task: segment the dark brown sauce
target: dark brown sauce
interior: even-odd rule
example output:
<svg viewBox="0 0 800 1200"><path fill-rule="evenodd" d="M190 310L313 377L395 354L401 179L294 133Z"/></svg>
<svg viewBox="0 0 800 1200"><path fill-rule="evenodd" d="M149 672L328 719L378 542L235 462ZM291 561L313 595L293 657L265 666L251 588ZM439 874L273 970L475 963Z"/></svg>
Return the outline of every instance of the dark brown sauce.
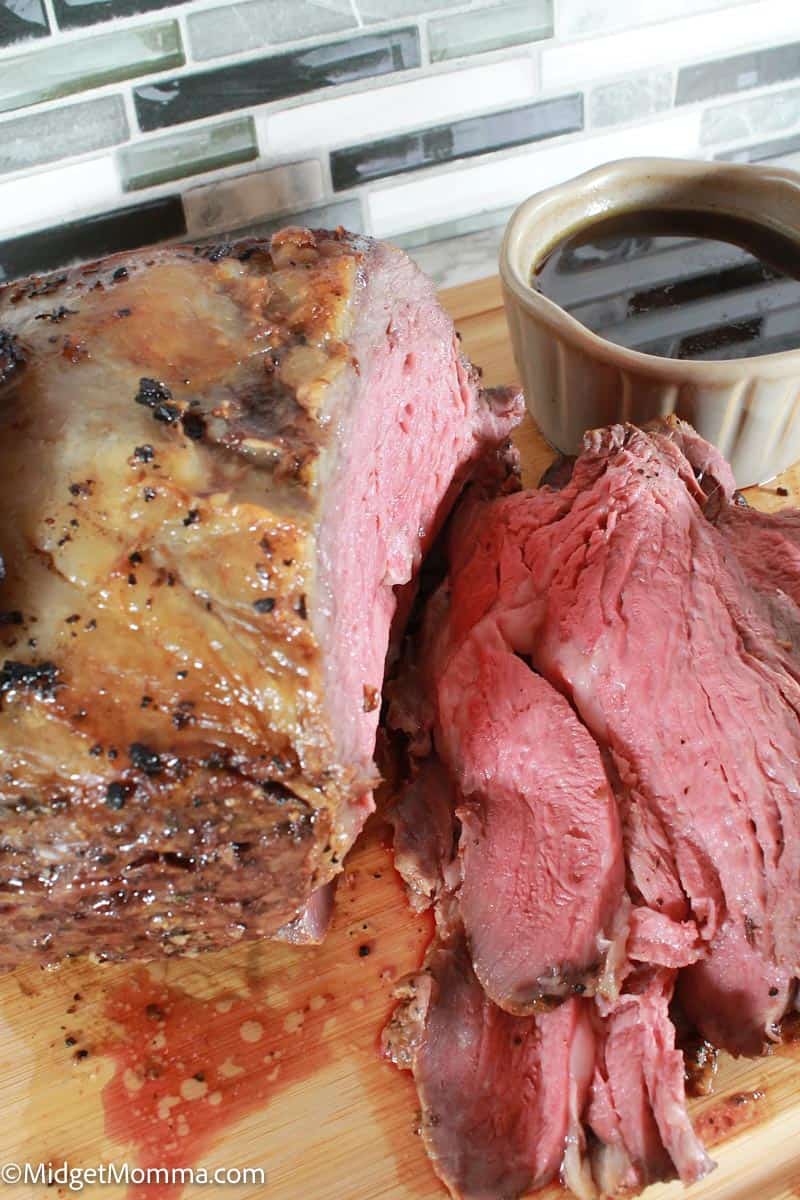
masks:
<svg viewBox="0 0 800 1200"><path fill-rule="evenodd" d="M601 337L620 345L663 357L679 359L733 359L780 352L800 347L800 244L782 233L727 214L684 211L633 210L594 221L575 230L547 254L533 269L532 286Z"/></svg>

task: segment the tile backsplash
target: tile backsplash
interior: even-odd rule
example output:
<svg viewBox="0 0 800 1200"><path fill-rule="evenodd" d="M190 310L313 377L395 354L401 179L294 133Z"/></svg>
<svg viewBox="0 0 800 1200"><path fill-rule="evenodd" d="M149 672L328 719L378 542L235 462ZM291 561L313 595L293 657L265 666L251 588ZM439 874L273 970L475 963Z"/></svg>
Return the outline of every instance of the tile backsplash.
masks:
<svg viewBox="0 0 800 1200"><path fill-rule="evenodd" d="M515 204L532 192L618 156L652 154L800 164L800 8L780 0L565 0L218 0L0 0L0 280L162 240L227 236L241 231L267 234L284 222L341 225L402 243L443 286L492 272L504 224Z"/></svg>

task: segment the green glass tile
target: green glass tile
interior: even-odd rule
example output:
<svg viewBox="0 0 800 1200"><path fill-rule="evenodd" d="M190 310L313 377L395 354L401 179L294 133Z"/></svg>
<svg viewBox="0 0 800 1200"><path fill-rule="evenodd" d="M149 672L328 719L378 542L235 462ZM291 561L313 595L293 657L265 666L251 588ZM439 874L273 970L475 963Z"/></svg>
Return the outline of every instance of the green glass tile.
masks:
<svg viewBox="0 0 800 1200"><path fill-rule="evenodd" d="M129 134L123 99L116 94L21 114L3 122L0 140L0 174L22 170L35 166L54 162L71 156L100 150L126 141Z"/></svg>
<svg viewBox="0 0 800 1200"><path fill-rule="evenodd" d="M513 2L450 16L435 18L429 21L428 28L431 61L440 61L498 49L509 46L545 39L553 35L553 0L519 0Z"/></svg>
<svg viewBox="0 0 800 1200"><path fill-rule="evenodd" d="M505 226L514 211L514 205L504 208L489 210L429 226L418 228L392 237L391 241L395 245L405 249L416 248Z"/></svg>
<svg viewBox="0 0 800 1200"><path fill-rule="evenodd" d="M194 59L202 61L268 46L358 27L350 0L248 0L244 2L187 14L189 39Z"/></svg>
<svg viewBox="0 0 800 1200"><path fill-rule="evenodd" d="M77 92L101 85L182 65L184 58L178 25L174 21L160 24L85 37L5 59L0 70L0 113Z"/></svg>
<svg viewBox="0 0 800 1200"><path fill-rule="evenodd" d="M246 117L210 127L194 129L132 145L117 153L124 190L131 191L254 159L258 152L253 118Z"/></svg>

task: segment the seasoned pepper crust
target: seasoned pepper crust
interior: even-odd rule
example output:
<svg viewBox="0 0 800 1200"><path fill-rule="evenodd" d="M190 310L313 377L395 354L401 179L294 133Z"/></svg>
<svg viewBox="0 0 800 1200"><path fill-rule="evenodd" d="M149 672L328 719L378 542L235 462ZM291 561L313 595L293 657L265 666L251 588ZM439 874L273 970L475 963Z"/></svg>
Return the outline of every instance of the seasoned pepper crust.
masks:
<svg viewBox="0 0 800 1200"><path fill-rule="evenodd" d="M6 287L0 294L1 540L6 569L1 608L17 618L1 628L0 723L2 830L0 865L4 929L0 959L12 963L30 947L58 957L92 947L100 956L197 948L272 930L299 907L338 856L332 814L371 785L336 766L324 715L313 701L320 692L319 649L304 600L313 583L314 499L328 439L322 410L326 386L347 367L348 306L363 252L348 237L289 233L274 246L255 241L215 250L172 247Z"/></svg>
<svg viewBox="0 0 800 1200"><path fill-rule="evenodd" d="M146 956L222 946L240 938L271 934L299 912L313 890L333 876L371 806L372 754L341 753L325 660L332 617L317 544L361 368L351 341L377 251L413 269L401 253L346 233L287 229L272 238L213 247L172 246L114 258L0 289L0 558L0 762L0 966L36 954L48 960L90 950L101 957Z"/></svg>

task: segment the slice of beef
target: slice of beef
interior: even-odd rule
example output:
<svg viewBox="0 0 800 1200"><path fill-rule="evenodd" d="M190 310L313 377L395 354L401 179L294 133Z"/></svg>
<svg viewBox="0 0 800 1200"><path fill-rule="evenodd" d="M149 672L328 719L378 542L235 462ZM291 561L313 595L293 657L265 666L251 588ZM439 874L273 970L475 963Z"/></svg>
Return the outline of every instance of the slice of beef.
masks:
<svg viewBox="0 0 800 1200"><path fill-rule="evenodd" d="M297 916L276 931L273 938L295 945L318 945L323 942L328 932L334 913L336 885L338 880L334 879L313 892L307 903Z"/></svg>
<svg viewBox="0 0 800 1200"><path fill-rule="evenodd" d="M616 426L592 435L562 490L518 494L485 507L479 524L472 518L451 558L460 565L451 581L454 611L499 624L510 645L567 696L604 750L621 809L632 898L677 923L670 936L698 949L690 922L702 938L703 958L684 972L680 992L708 1039L741 1054L758 1052L787 1007L798 955L798 794L796 765L800 751L798 682L786 659L792 652L775 627L774 608L767 600L766 569L756 568L741 545L748 511L737 506L721 460L684 428L648 433Z"/></svg>
<svg viewBox="0 0 800 1200"><path fill-rule="evenodd" d="M0 962L10 965L35 952L51 960L92 948L100 956L148 955L216 947L285 926L336 872L372 805L373 749L395 589L407 584L473 461L505 436L521 410L511 394L482 395L430 284L400 250L349 234L292 229L232 246L155 248L0 290L3 359L0 383L0 551L6 567L0 609L14 618L0 625L0 753L3 757Z"/></svg>
<svg viewBox="0 0 800 1200"><path fill-rule="evenodd" d="M609 1196L624 1192L637 1192L650 1183L678 1176L686 1183L696 1182L714 1167L693 1130L686 1111L683 1055L675 1047L675 1032L667 1012L674 985L674 972L650 969L626 981L626 991L600 1021L596 1018L597 1060L586 1119L597 1140L592 1149L592 1172L601 1195Z"/></svg>
<svg viewBox="0 0 800 1200"><path fill-rule="evenodd" d="M678 969L691 964L703 957L705 952L697 927L693 921L678 922L673 920L664 912L640 905L631 910L626 948L627 956L637 962Z"/></svg>
<svg viewBox="0 0 800 1200"><path fill-rule="evenodd" d="M385 813L393 832L394 865L405 883L410 906L417 912L424 911L456 889L460 882L460 869L457 857L458 829L455 815L456 795L450 776L436 756L432 756L422 762L414 778L408 782Z"/></svg>
<svg viewBox="0 0 800 1200"><path fill-rule="evenodd" d="M523 1014L571 993L592 994L597 986L615 994L618 982L609 968L620 940L624 946L627 912L621 832L616 805L596 746L563 697L509 649L496 623L477 624L458 648L439 652L436 743L459 788L460 848L463 879L458 898L476 974L488 995L507 1011ZM439 638L447 636L447 624L439 626Z"/></svg>
<svg viewBox="0 0 800 1200"><path fill-rule="evenodd" d="M412 1071L420 1098L422 1136L434 1168L453 1196L462 1200L509 1200L553 1180L561 1170L567 1148L583 1142L580 1120L594 1070L594 1035L587 1003L576 999L568 1000L553 1011L522 1018L507 1013L490 1003L473 970L462 933L455 933L449 941L432 944L423 971L404 985L404 996L384 1034L384 1049L396 1064Z"/></svg>

